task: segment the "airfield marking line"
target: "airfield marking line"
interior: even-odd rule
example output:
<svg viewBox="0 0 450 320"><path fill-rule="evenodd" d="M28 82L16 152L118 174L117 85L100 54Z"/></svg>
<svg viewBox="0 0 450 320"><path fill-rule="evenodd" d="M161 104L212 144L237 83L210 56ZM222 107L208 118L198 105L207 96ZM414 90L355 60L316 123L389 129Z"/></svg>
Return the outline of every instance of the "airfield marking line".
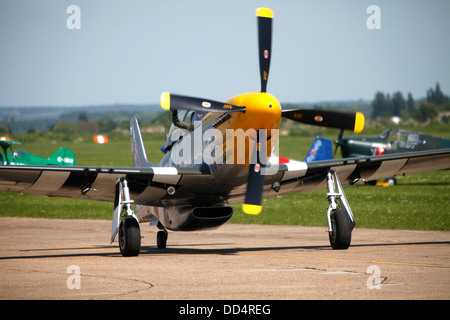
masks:
<svg viewBox="0 0 450 320"><path fill-rule="evenodd" d="M245 254L238 254L243 256L260 257L284 258L289 259L313 260L333 261L342 262L358 262L362 263L381 264L401 265L408 266L430 267L441 268L450 268L450 265L423 264L417 263L392 262L388 261L381 261L359 260L344 259L328 258L318 258L310 257L290 256L268 255Z"/></svg>

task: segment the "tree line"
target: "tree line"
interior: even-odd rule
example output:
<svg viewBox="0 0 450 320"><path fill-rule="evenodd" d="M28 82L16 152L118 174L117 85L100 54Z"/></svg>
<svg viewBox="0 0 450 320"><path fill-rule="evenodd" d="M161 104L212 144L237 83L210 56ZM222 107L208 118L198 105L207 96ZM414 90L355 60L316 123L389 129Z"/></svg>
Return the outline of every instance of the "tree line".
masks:
<svg viewBox="0 0 450 320"><path fill-rule="evenodd" d="M129 110L116 111L98 112L98 114L91 114L85 111L73 111L69 113L61 115L59 119L46 119L22 121L7 121L8 119L0 122L0 136L15 133L19 133L50 132L72 134L83 133L108 133L117 130L128 130L131 116L136 115L140 122L142 127L148 126L161 125L165 127L169 127L171 123L171 114L168 112L156 112L157 109L150 111L142 111L142 108L135 111ZM371 118L376 119L397 116L403 118L410 118L422 123L435 120L442 111L450 111L450 97L442 92L439 83L426 91L426 98L416 100L410 92L405 96L399 91L392 94L380 92L377 92L371 104ZM450 115L440 117L443 123L450 123ZM323 106L315 105L314 108L322 108Z"/></svg>
<svg viewBox="0 0 450 320"><path fill-rule="evenodd" d="M411 118L422 123L427 121L436 119L440 111L450 111L450 97L442 92L442 91L438 82L434 88L427 90L425 99L417 100L414 99L412 94L408 93L406 99L404 96L399 90L391 95L380 92L377 92L372 103L372 118L376 119L382 117L391 117L395 116L403 118ZM450 117L446 116L442 117L442 119L445 123L449 123Z"/></svg>

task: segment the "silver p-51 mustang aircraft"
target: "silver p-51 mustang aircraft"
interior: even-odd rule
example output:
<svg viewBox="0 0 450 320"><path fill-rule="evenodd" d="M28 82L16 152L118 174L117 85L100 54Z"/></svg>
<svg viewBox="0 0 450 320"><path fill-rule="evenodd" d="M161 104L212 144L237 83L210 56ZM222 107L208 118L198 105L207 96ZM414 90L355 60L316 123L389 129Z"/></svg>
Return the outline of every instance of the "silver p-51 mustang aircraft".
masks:
<svg viewBox="0 0 450 320"><path fill-rule="evenodd" d="M223 102L171 94L165 91L161 96L161 107L173 113L173 123L163 150L166 154L159 164L148 162L137 119L133 118L130 125L133 167L82 167L30 166L0 166L0 190L33 194L114 202L111 243L119 233L119 247L123 256L135 256L139 254L141 245L140 222L149 222L161 229L157 234L157 247L166 248L168 230L179 231L190 231L220 227L232 217L233 209L226 204L243 202L243 211L248 214L260 214L262 198L288 194L326 187L329 206L326 213L331 246L335 249L347 249L350 244L354 218L341 185L354 182L360 179L368 180L441 169L450 168L450 149L387 155L307 162L288 160L279 161L275 154L278 141L278 132L282 117L304 123L361 132L364 126L364 115L358 112L354 114L317 110L283 110L278 100L266 91L270 64L273 12L265 7L256 10L257 17L261 87L260 92L243 93Z"/></svg>

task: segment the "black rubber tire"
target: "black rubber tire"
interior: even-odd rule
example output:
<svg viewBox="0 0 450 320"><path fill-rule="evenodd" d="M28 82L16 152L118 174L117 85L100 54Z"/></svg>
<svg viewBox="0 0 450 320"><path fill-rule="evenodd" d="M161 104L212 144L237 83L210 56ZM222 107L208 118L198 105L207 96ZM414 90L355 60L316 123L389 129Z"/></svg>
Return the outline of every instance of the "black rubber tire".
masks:
<svg viewBox="0 0 450 320"><path fill-rule="evenodd" d="M383 181L389 183L389 186L393 186L397 185L397 181L395 177L389 177L391 178L387 178Z"/></svg>
<svg viewBox="0 0 450 320"><path fill-rule="evenodd" d="M352 230L354 225L350 219L350 218L345 210L338 209L331 212L331 221L332 227L334 231L329 233L329 237L330 243L333 249L348 249L350 245L351 241L351 236Z"/></svg>
<svg viewBox="0 0 450 320"><path fill-rule="evenodd" d="M126 217L120 222L119 233L119 246L121 254L125 257L136 256L139 254L141 245L141 237L139 223L135 218L131 217Z"/></svg>
<svg viewBox="0 0 450 320"><path fill-rule="evenodd" d="M158 231L157 236L157 247L160 249L164 249L166 248L167 240L167 233L164 231Z"/></svg>

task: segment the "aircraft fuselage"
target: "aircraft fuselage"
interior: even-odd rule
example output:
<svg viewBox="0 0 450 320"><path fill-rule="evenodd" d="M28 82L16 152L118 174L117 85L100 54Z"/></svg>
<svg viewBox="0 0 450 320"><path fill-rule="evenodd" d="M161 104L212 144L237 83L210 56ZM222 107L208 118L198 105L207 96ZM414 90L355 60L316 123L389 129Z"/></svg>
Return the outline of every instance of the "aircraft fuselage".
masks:
<svg viewBox="0 0 450 320"><path fill-rule="evenodd" d="M164 207L143 206L136 210L139 221L148 221L155 217L166 229L189 231L208 228L217 228L231 218L233 210L224 206L233 189L241 187L245 188L250 164L256 161L255 151L258 147L261 163L267 164L271 154L278 142L278 136L281 119L281 105L275 97L268 93L252 92L238 95L225 102L246 108L246 113L234 112L228 113L208 112L207 105L204 111L183 111L178 114L179 121L189 124L193 124L193 130L183 129L173 124L169 131L164 149L166 154L158 165L162 167L185 167L195 165L206 166L215 179L206 193L203 185L202 193L196 193L195 181L191 181L187 184L190 190L191 197L178 198L176 191L168 196Z"/></svg>

